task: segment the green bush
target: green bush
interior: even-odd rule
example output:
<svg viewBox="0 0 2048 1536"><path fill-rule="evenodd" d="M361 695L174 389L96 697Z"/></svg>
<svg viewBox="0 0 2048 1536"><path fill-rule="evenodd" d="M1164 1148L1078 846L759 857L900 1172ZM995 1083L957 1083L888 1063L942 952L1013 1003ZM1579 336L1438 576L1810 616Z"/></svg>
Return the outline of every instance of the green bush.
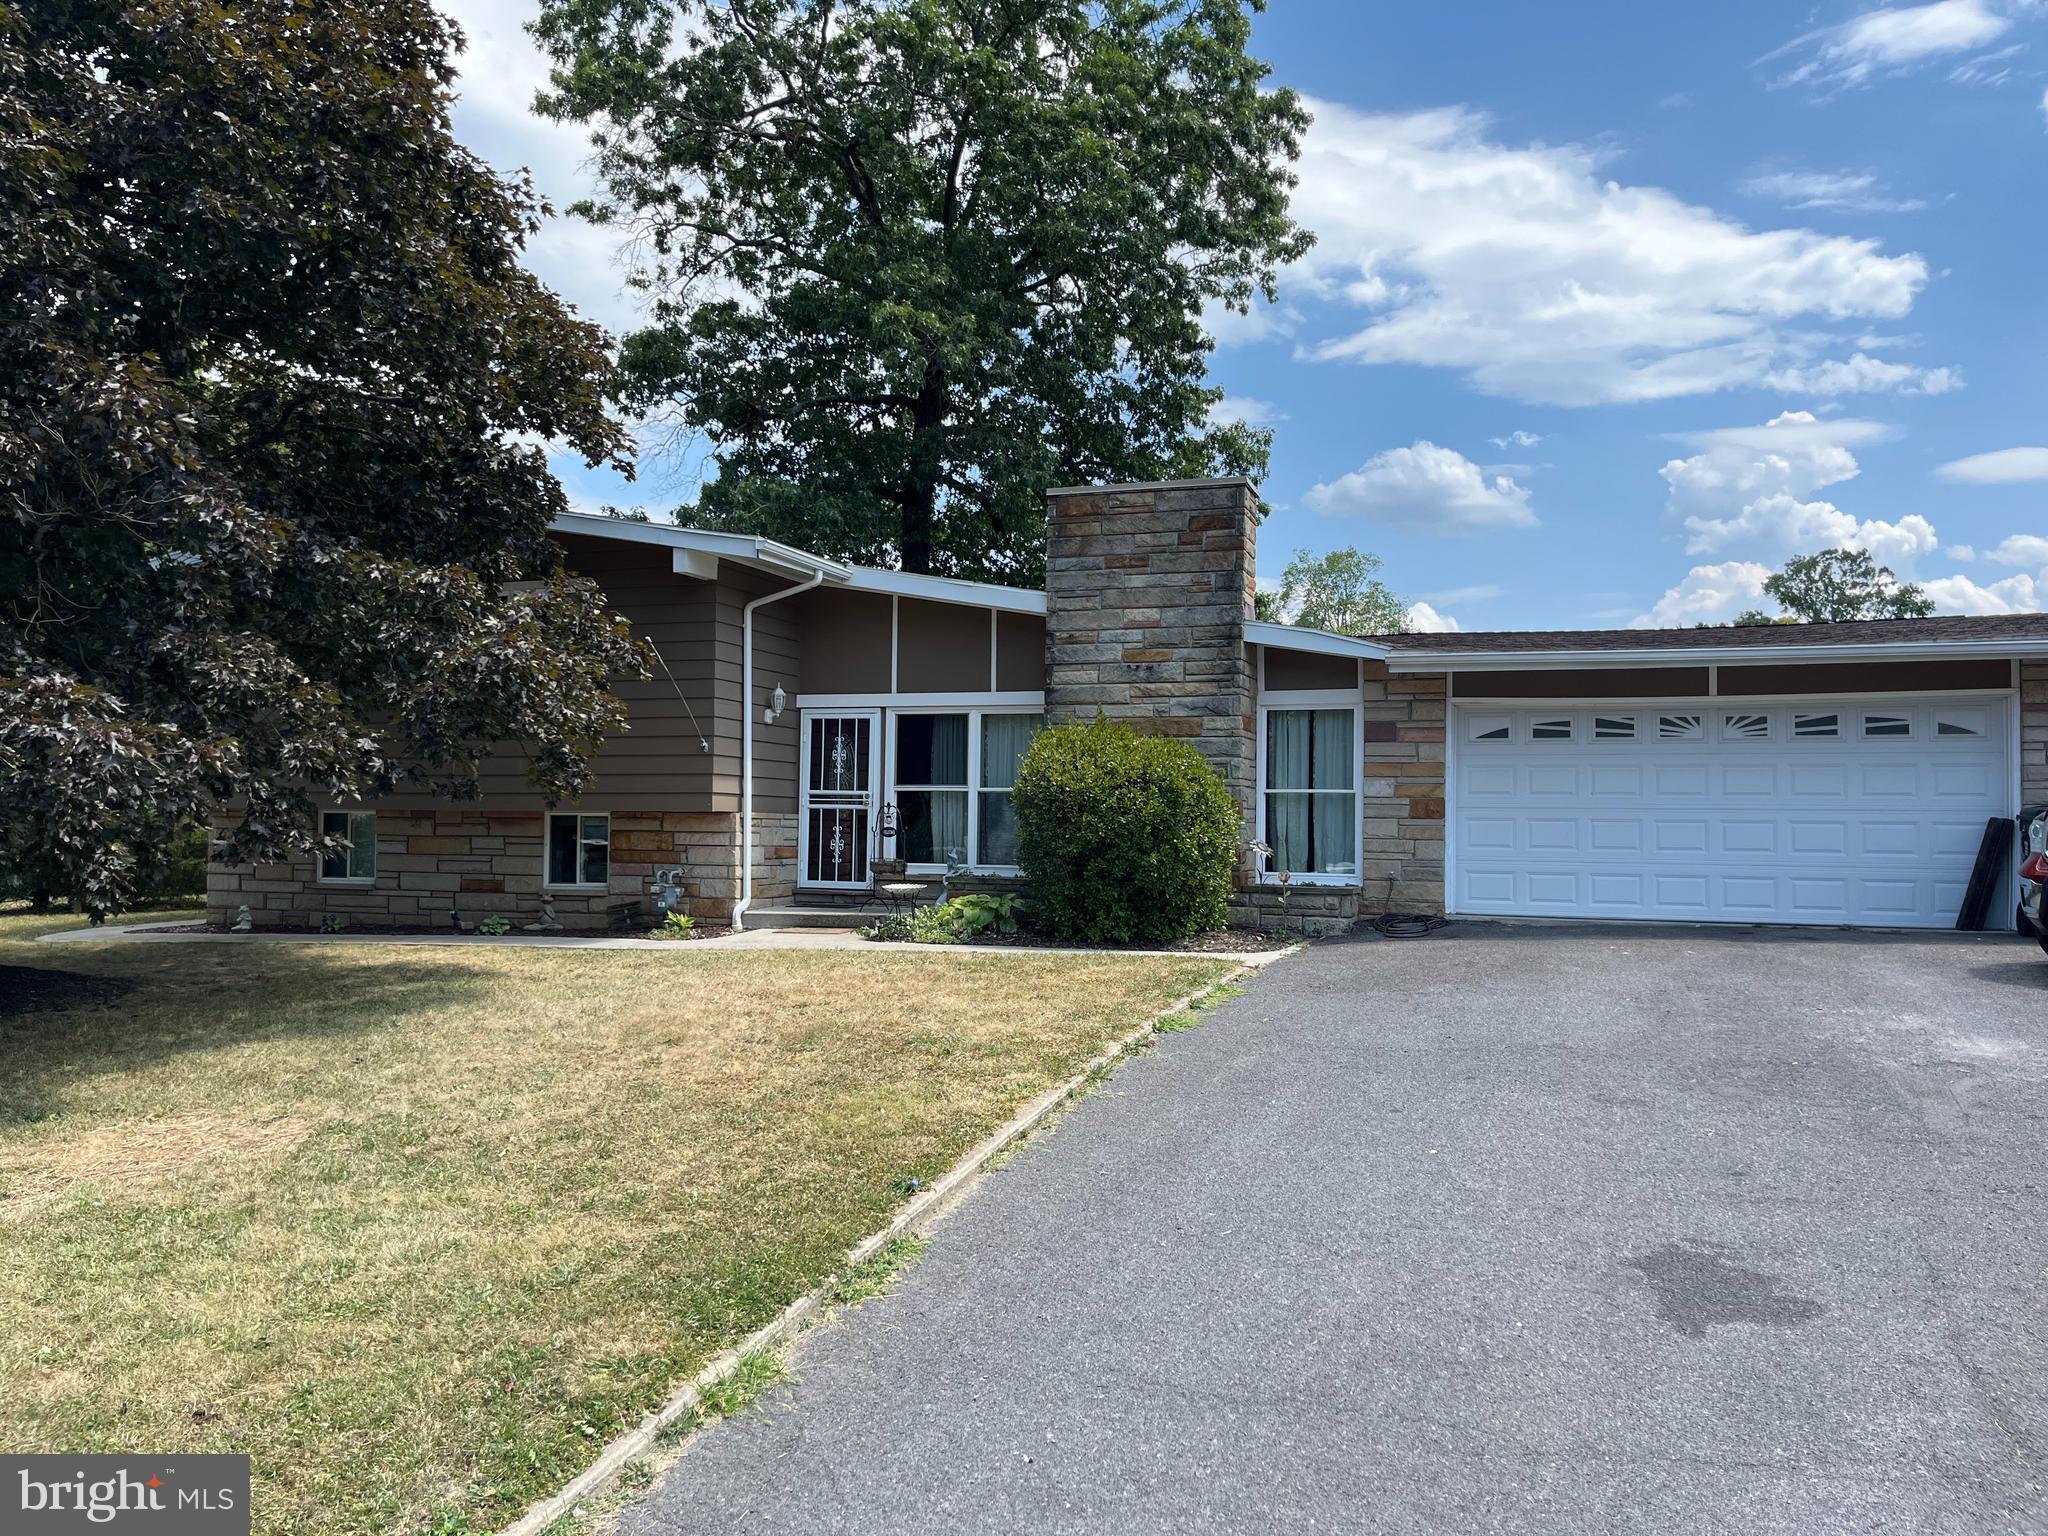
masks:
<svg viewBox="0 0 2048 1536"><path fill-rule="evenodd" d="M1019 767L1012 796L1019 827L1019 860L1030 885L1034 922L1061 939L1103 943L1164 942L1223 927L1240 833L1240 814L1227 787L1192 746L1177 739L1141 735L1127 726L1099 718L1091 724L1050 728L1038 736Z"/></svg>

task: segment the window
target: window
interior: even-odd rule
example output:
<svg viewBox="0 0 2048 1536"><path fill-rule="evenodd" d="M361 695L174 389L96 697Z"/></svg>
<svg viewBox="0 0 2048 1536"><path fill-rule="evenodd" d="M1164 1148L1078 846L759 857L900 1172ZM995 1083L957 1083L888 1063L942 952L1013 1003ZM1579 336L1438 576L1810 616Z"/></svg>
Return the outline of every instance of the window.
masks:
<svg viewBox="0 0 2048 1536"><path fill-rule="evenodd" d="M1771 734L1769 715L1760 714L1743 714L1731 713L1723 716L1723 739L1742 740L1767 740Z"/></svg>
<svg viewBox="0 0 2048 1536"><path fill-rule="evenodd" d="M979 865L1011 867L1017 865L1017 826L1010 793L1015 781L1017 765L1045 721L1041 714L986 713L981 716L979 780L977 799L977 847L974 861Z"/></svg>
<svg viewBox="0 0 2048 1536"><path fill-rule="evenodd" d="M1261 815L1264 842L1271 848L1271 869L1291 874L1355 877L1357 873L1356 714L1351 708L1326 709L1273 709L1266 711L1265 762Z"/></svg>
<svg viewBox="0 0 2048 1536"><path fill-rule="evenodd" d="M348 845L344 848L325 850L319 856L319 881L329 883L374 880L376 869L376 816L374 812L327 811L321 815L322 837L342 839Z"/></svg>
<svg viewBox="0 0 2048 1536"><path fill-rule="evenodd" d="M546 883L552 887L607 885L609 877L609 818L607 814L557 813L549 815L546 857Z"/></svg>
<svg viewBox="0 0 2048 1536"><path fill-rule="evenodd" d="M1912 736L1912 722L1910 717L1892 715L1866 714L1862 722L1862 733L1865 738L1902 738Z"/></svg>
<svg viewBox="0 0 2048 1536"><path fill-rule="evenodd" d="M1467 728L1470 739L1474 741L1507 741L1511 739L1511 723L1505 716L1475 716L1468 719Z"/></svg>
<svg viewBox="0 0 2048 1536"><path fill-rule="evenodd" d="M1636 719L1632 716L1596 716L1593 722L1593 735L1596 740L1634 740L1636 735Z"/></svg>
<svg viewBox="0 0 2048 1536"><path fill-rule="evenodd" d="M895 786L899 817L898 856L911 864L942 865L968 861L968 773L969 715L963 712L942 714L900 714L896 720Z"/></svg>
<svg viewBox="0 0 2048 1536"><path fill-rule="evenodd" d="M1795 713L1793 717L1793 737L1798 738L1835 738L1840 736L1840 718L1838 713Z"/></svg>
<svg viewBox="0 0 2048 1536"><path fill-rule="evenodd" d="M1982 710L1941 710L1935 714L1936 734L1938 738L1981 738L1987 733L1988 713Z"/></svg>
<svg viewBox="0 0 2048 1536"><path fill-rule="evenodd" d="M1704 738L1704 726L1703 717L1697 714L1660 715L1658 725L1658 737L1663 740L1700 740Z"/></svg>
<svg viewBox="0 0 2048 1536"><path fill-rule="evenodd" d="M1573 721L1569 718L1533 721L1530 727L1531 740L1571 740L1573 736Z"/></svg>

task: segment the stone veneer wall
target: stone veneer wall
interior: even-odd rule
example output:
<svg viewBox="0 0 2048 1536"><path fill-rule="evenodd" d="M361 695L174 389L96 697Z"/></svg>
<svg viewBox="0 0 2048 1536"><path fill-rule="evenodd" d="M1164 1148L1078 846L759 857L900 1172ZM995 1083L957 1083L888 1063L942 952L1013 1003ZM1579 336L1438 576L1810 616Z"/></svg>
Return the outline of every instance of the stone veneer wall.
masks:
<svg viewBox="0 0 2048 1536"><path fill-rule="evenodd" d="M2048 803L2048 660L2028 659L2019 663L2021 694L2021 774L2022 804Z"/></svg>
<svg viewBox="0 0 2048 1536"><path fill-rule="evenodd" d="M1091 719L1098 711L1144 732L1187 739L1203 753L1244 808L1244 842L1249 843L1255 769L1253 679L1244 637L1254 587L1257 493L1247 480L1218 480L1052 493L1048 510L1047 555L1046 705L1052 723Z"/></svg>
<svg viewBox="0 0 2048 1536"><path fill-rule="evenodd" d="M284 864L209 869L208 921L222 926L234 921L238 906L248 904L257 927L315 927L324 913L341 915L351 927L444 926L452 907L469 923L496 911L519 925L538 921L542 883L543 814L451 806L417 810L378 810L377 878L371 886L323 885L316 878L317 862L311 855ZM553 893L556 918L568 931L606 928L611 904L638 897L652 913L651 880L657 868L680 866L684 870L685 910L702 921L726 922L739 895L738 816L730 812L612 811L608 891ZM796 869L796 815L792 812L756 814L755 898L758 903L793 895Z"/></svg>
<svg viewBox="0 0 2048 1536"><path fill-rule="evenodd" d="M1445 860L1447 679L1441 674L1391 676L1382 662L1364 664L1363 746L1363 860L1366 872L1362 905L1369 912L1441 913L1445 902Z"/></svg>

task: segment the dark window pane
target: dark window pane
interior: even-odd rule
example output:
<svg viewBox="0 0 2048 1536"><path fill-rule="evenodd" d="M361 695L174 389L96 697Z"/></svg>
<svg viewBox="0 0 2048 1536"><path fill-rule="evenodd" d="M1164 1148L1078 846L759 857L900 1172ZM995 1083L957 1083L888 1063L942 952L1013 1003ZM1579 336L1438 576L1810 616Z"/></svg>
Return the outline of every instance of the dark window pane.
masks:
<svg viewBox="0 0 2048 1536"><path fill-rule="evenodd" d="M550 884L569 885L577 883L576 874L577 818L573 815L554 815L549 818L548 861L547 879Z"/></svg>

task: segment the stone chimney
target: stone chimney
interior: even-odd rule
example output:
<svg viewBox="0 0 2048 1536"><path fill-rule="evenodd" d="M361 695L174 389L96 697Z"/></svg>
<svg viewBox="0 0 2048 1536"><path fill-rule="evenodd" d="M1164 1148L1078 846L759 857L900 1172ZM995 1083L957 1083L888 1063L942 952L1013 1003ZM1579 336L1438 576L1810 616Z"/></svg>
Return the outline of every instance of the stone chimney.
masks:
<svg viewBox="0 0 2048 1536"><path fill-rule="evenodd" d="M1254 800L1255 700L1243 629L1252 612L1258 494L1249 480L1237 478L1055 490L1048 495L1046 711L1055 724L1102 714L1147 732L1186 738L1204 754L1249 814Z"/></svg>

